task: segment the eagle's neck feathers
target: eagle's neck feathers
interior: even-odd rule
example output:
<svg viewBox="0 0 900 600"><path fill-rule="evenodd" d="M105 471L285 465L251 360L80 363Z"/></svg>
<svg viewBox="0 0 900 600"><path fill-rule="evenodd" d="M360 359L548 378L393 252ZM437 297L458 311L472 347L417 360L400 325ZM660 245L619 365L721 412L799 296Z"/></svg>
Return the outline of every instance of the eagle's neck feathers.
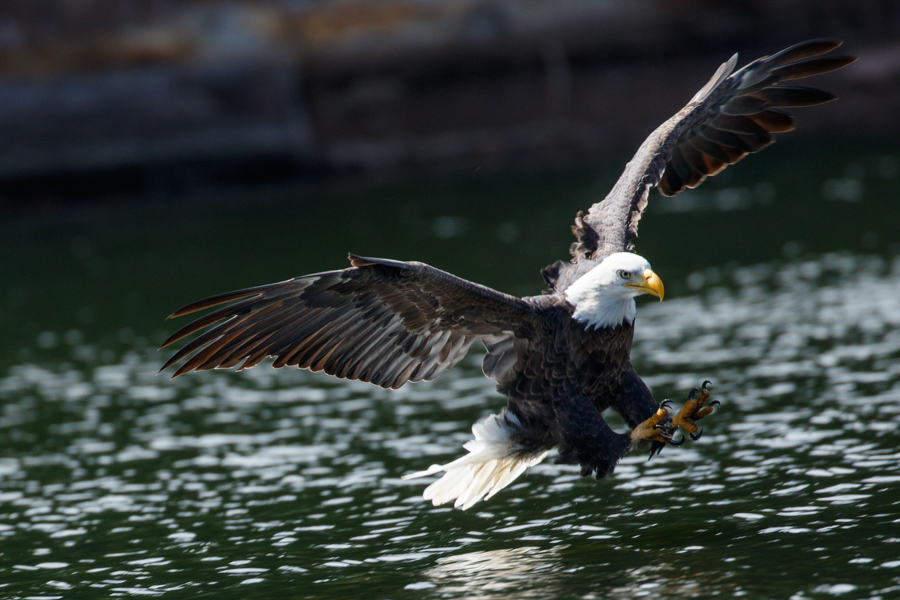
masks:
<svg viewBox="0 0 900 600"><path fill-rule="evenodd" d="M571 287L566 292L567 301L575 307L572 317L577 321L585 324L585 329L596 329L619 326L624 323L633 324L636 317L636 304L634 298L624 298L616 295L605 293L603 289L587 289L571 293Z"/></svg>

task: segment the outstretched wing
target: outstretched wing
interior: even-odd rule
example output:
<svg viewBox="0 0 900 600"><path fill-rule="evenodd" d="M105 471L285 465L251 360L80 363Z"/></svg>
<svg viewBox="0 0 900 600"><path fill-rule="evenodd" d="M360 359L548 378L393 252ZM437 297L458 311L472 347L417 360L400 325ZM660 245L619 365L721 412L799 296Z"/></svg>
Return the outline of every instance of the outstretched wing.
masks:
<svg viewBox="0 0 900 600"><path fill-rule="evenodd" d="M649 189L658 186L662 194L669 196L699 185L709 176L774 142L773 134L794 129L792 116L781 108L818 105L836 99L831 94L811 88L779 85L783 82L837 70L855 61L855 57L838 56L822 57L843 44L835 40L811 40L791 47L771 56L760 58L732 74L737 61L737 54L719 68L714 75L684 108L654 131L641 146L607 197L590 208L587 214L578 213L573 230L578 240L571 247L572 263L557 262L543 270L549 286L562 290L604 258L615 252L632 251L639 221L647 205Z"/></svg>
<svg viewBox="0 0 900 600"><path fill-rule="evenodd" d="M203 329L211 327L174 354L161 370L187 358L173 376L196 370L254 366L267 356L275 357L274 367L289 365L371 383L387 388L398 388L408 381L432 380L459 361L477 339L488 341L515 334L525 328L534 309L525 301L467 281L422 263L366 258L350 255L352 268L315 274L216 296L186 306L172 314L172 318L227 303L225 307L208 314L181 328L162 344L161 348Z"/></svg>

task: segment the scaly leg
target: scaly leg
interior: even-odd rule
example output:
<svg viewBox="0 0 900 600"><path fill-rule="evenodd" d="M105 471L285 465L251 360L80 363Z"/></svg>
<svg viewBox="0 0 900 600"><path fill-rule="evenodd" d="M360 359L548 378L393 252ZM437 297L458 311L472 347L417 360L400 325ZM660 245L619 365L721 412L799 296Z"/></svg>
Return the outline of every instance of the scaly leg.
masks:
<svg viewBox="0 0 900 600"><path fill-rule="evenodd" d="M715 406L721 405L718 401L714 401L708 404L706 404L710 396L711 381L704 381L700 389L696 388L692 389L684 406L671 420L671 428L680 427L689 434L692 439L696 441L701 437L703 430L697 427L697 421L707 416L713 412Z"/></svg>
<svg viewBox="0 0 900 600"><path fill-rule="evenodd" d="M657 446L660 450L666 444L680 445L680 442L673 444L672 434L675 428L671 426L667 408L670 402L666 400L661 403L655 413L634 428L631 433L631 440L632 444L644 440L649 441L654 443L654 450ZM658 453L658 449L650 455Z"/></svg>

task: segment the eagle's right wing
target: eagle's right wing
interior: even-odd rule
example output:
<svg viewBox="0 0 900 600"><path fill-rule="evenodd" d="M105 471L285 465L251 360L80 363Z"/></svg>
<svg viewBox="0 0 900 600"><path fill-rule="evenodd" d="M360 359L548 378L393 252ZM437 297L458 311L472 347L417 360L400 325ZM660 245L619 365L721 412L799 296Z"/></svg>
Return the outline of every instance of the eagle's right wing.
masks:
<svg viewBox="0 0 900 600"><path fill-rule="evenodd" d="M181 328L162 344L162 348L201 330L207 330L176 352L164 365L163 370L183 360L175 376L194 370L254 366L267 356L275 357L274 367L295 366L396 389L408 381L431 380L460 360L475 341L483 341L490 347L528 329L535 308L532 304L420 263L367 258L351 255L352 268L316 274L212 297L184 307L171 316L176 317L226 303L225 307L214 311Z"/></svg>
<svg viewBox="0 0 900 600"><path fill-rule="evenodd" d="M658 186L662 194L669 196L699 185L708 177L739 161L749 153L758 151L774 142L773 134L794 129L792 116L780 108L811 106L834 100L832 94L811 88L779 85L783 82L837 70L855 61L855 57L840 56L822 57L843 44L835 40L811 40L793 46L771 56L760 58L732 74L738 55L721 65L709 82L699 90L687 105L653 132L641 146L605 199L593 205L586 214L578 213L573 229L578 240L571 247L572 263L557 262L544 270L545 279L557 291L563 290L607 256L615 252L632 251L639 221L647 205L649 190Z"/></svg>

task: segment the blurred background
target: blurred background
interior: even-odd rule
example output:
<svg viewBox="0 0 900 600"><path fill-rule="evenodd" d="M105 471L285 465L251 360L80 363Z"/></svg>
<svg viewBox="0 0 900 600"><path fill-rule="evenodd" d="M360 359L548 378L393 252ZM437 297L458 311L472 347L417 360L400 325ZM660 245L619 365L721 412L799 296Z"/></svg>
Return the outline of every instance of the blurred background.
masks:
<svg viewBox="0 0 900 600"><path fill-rule="evenodd" d="M884 0L2 0L0 15L0 596L12 598L76 596L454 598L860 598L883 599L900 595L900 460L896 439L900 415L900 2ZM541 292L540 267L567 256L573 216L604 196L644 137L683 105L735 51L742 64L812 37L841 38L858 63L808 81L841 99L794 113L797 131L779 135L777 144L674 199L652 193L637 247L667 284L665 303L641 302L632 360L658 398L679 399L708 377L722 403L702 438L652 460L633 454L599 484L549 460L493 499L465 513L422 501L422 481L401 481L400 475L457 457L473 422L505 404L481 371L478 351L435 382L407 386L393 393L298 370L195 373L172 381L156 373L170 352L155 349L180 323L164 320L175 308L213 294L347 265L346 252L425 262L515 295Z"/></svg>
<svg viewBox="0 0 900 600"><path fill-rule="evenodd" d="M803 116L803 131L848 135L881 134L899 129L900 9L892 0L743 0L725 3L705 0L191 0L7 0L0 9L0 200L5 206L125 193L160 197L211 185L343 176L349 173L399 174L558 164L624 155L703 83L716 66L737 50L746 61L809 38L826 36L844 39L861 63L828 80L843 98L839 105Z"/></svg>

